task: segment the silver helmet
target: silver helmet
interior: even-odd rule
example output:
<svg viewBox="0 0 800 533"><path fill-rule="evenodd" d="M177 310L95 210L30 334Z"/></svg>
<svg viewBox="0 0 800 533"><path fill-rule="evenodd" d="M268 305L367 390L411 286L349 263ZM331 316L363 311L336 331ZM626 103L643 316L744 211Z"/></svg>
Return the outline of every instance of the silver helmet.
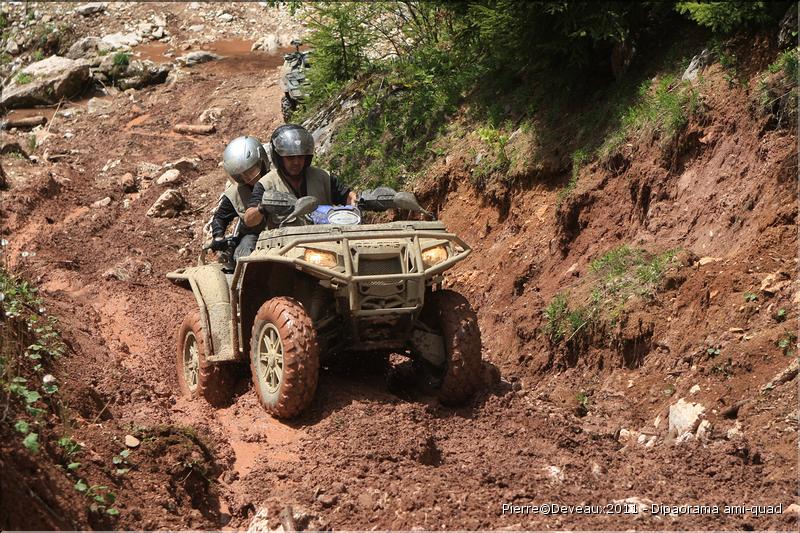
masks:
<svg viewBox="0 0 800 533"><path fill-rule="evenodd" d="M256 165L261 165L261 174L268 172L270 167L269 160L265 149L261 143L257 138L250 136L242 136L235 139L228 144L223 154L223 166L226 172L237 182L242 183L242 174Z"/></svg>

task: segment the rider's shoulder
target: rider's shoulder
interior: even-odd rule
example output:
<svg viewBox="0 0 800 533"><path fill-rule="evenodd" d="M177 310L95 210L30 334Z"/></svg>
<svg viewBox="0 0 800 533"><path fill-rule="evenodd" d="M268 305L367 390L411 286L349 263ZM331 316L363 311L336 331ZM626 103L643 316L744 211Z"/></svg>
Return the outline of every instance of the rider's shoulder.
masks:
<svg viewBox="0 0 800 533"><path fill-rule="evenodd" d="M312 176L324 178L328 178L330 175L329 173L321 168L314 166L309 166L307 172L307 176Z"/></svg>

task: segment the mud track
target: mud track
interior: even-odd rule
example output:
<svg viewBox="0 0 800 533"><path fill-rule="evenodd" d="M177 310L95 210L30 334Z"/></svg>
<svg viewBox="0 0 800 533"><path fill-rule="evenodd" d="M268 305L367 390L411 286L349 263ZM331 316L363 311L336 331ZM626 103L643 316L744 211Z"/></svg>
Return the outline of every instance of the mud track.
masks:
<svg viewBox="0 0 800 533"><path fill-rule="evenodd" d="M751 437L754 442L713 441L643 447L619 438L622 426L647 425L670 401L661 394L668 359L653 357L650 366L572 365L563 373L537 368L532 361L546 352L534 331L545 298L524 287L537 281L543 293L553 293L562 272L604 234L597 224L587 229L594 237L571 236L574 253L565 259L555 254L498 266L496 257L507 257L513 243L527 242L532 251L547 250L556 222L526 225L539 206L555 204L555 190L523 191L506 221L464 185L452 184L443 199L442 219L476 246L477 254L449 278L479 309L485 358L498 364L504 379L461 409L445 407L415 384L352 366L323 368L315 400L307 413L292 423L278 422L264 413L250 384L249 369L242 367L231 403L218 409L180 396L174 368L177 329L195 303L190 294L166 280L165 273L193 262L203 239L202 228L226 179L217 163L227 141L245 132L266 139L281 120L276 64L251 62L232 69L222 63L202 65L179 82L113 96L103 116L81 112L70 118L55 116L44 148L67 156L50 163L3 158L11 189L2 193L3 231L12 268L35 279L72 348L58 375L75 413L73 432L102 463L118 452L126 433L151 438L131 457L136 466L119 485L120 529L246 527L257 510L265 507L272 527L286 505L305 512L306 527L345 529L576 529L789 529L796 526L794 515L652 515L649 504L791 504L796 498L796 432ZM160 165L186 157L198 159L197 168L182 173L178 187L190 206L175 218L151 218L144 214L166 188L143 176L142 163ZM503 504L604 505L624 501L638 505L638 514L513 514ZM747 247L735 258L759 257L767 245L779 256L778 267L790 262L796 238L787 233L791 225L779 221L765 231L773 243ZM215 136L190 136L171 133L173 123L194 123L203 109L222 108ZM751 402L752 428L780 418L766 413L777 405L783 417L797 393L785 390L765 403ZM586 417L575 409L575 392L591 385L597 403ZM762 364L744 390L780 369L781 361ZM128 171L138 178L138 192L124 193L118 178ZM709 286L702 272L686 282L693 292ZM596 213L614 231L614 205ZM109 197L110 205L93 207L94 202ZM668 234L678 241L682 225ZM778 138L772 146L788 153ZM740 284L728 278L723 287ZM465 222L464 212L477 213Z"/></svg>

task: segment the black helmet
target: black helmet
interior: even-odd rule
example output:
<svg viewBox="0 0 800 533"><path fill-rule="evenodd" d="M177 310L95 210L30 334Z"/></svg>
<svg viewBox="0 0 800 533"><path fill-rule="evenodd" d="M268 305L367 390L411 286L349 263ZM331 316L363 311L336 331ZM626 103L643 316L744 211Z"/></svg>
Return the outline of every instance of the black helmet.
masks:
<svg viewBox="0 0 800 533"><path fill-rule="evenodd" d="M241 176L246 171L256 165L260 165L262 175L269 171L270 166L266 151L261 143L257 138L250 136L242 136L235 139L228 144L223 154L223 166L226 172L238 183L243 183Z"/></svg>
<svg viewBox="0 0 800 533"><path fill-rule="evenodd" d="M279 127L273 132L270 142L270 153L272 161L285 176L286 170L281 157L301 155L306 156L303 172L309 167L313 158L314 150L314 140L310 133L300 125L292 124L286 124Z"/></svg>

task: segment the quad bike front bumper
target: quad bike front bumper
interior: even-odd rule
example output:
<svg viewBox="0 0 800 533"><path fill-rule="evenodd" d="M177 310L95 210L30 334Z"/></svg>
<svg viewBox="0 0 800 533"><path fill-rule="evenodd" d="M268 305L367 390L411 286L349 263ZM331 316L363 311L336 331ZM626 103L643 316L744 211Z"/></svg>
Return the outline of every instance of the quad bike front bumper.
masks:
<svg viewBox="0 0 800 533"><path fill-rule="evenodd" d="M241 266L236 269L231 283L234 287L247 264L266 261L287 264L318 279L321 285L336 292L337 298L346 298L351 316L358 318L417 313L423 307L426 287L440 279L441 274L469 255L471 248L455 234L438 231L413 230L385 232L347 230L338 234L294 235L283 244L270 249L258 250L251 255L240 259ZM433 248L440 255L435 262L422 256ZM313 260L325 254L328 265Z"/></svg>

